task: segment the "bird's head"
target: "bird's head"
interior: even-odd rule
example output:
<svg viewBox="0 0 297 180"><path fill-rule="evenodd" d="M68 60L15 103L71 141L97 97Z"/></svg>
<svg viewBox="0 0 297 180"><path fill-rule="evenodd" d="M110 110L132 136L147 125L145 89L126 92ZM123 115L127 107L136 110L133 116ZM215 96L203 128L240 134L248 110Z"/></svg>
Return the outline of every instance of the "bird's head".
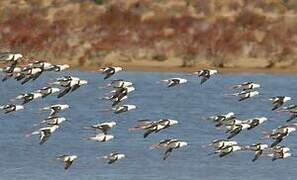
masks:
<svg viewBox="0 0 297 180"><path fill-rule="evenodd" d="M23 59L23 55L19 53L18 53L14 55L14 59L17 60L21 59L22 57Z"/></svg>
<svg viewBox="0 0 297 180"><path fill-rule="evenodd" d="M52 93L56 93L60 91L60 89L58 88L53 87L52 89Z"/></svg>
<svg viewBox="0 0 297 180"><path fill-rule="evenodd" d="M128 110L132 110L138 108L134 105L127 105L128 109Z"/></svg>
<svg viewBox="0 0 297 180"><path fill-rule="evenodd" d="M253 84L253 87L256 88L260 88L262 86L259 84Z"/></svg>
<svg viewBox="0 0 297 180"><path fill-rule="evenodd" d="M180 143L180 147L183 147L188 146L188 143L184 141L181 141Z"/></svg>
<svg viewBox="0 0 297 180"><path fill-rule="evenodd" d="M85 85L89 82L86 80L80 80L79 84L81 85Z"/></svg>
<svg viewBox="0 0 297 180"><path fill-rule="evenodd" d="M20 105L16 105L16 110L23 110L24 108L24 106Z"/></svg>
<svg viewBox="0 0 297 180"><path fill-rule="evenodd" d="M125 154L118 154L118 159L122 159L126 157Z"/></svg>
<svg viewBox="0 0 297 180"><path fill-rule="evenodd" d="M260 123L260 124L266 122L268 119L265 117L262 117L258 118L258 119Z"/></svg>
<svg viewBox="0 0 297 180"><path fill-rule="evenodd" d="M124 69L121 67L114 67L116 73L117 72L122 71Z"/></svg>
<svg viewBox="0 0 297 180"><path fill-rule="evenodd" d="M284 102L290 101L291 99L291 97L286 97L288 96L284 97Z"/></svg>
<svg viewBox="0 0 297 180"><path fill-rule="evenodd" d="M67 64L63 64L65 65L59 65L59 67L61 71L67 69L71 67Z"/></svg>
<svg viewBox="0 0 297 180"><path fill-rule="evenodd" d="M169 124L172 125L178 124L178 121L177 120L167 119L169 120Z"/></svg>

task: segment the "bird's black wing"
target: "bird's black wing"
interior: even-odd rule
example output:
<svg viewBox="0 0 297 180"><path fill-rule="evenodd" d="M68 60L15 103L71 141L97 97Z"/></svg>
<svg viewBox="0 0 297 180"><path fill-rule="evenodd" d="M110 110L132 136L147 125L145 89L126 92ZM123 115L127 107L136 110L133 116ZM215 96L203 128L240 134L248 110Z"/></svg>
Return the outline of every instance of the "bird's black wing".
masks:
<svg viewBox="0 0 297 180"><path fill-rule="evenodd" d="M60 98L64 96L65 95L70 92L71 88L72 87L68 87L63 90L65 91L62 91L62 92L58 94L57 98Z"/></svg>
<svg viewBox="0 0 297 180"><path fill-rule="evenodd" d="M25 79L25 75L24 74L20 74L20 75L15 77L16 80L19 81L23 79L24 77Z"/></svg>
<svg viewBox="0 0 297 180"><path fill-rule="evenodd" d="M117 157L113 157L109 159L108 164L111 164L117 161L119 159Z"/></svg>
<svg viewBox="0 0 297 180"><path fill-rule="evenodd" d="M107 75L103 78L106 79L110 77L115 73L115 69L111 67L109 67L104 73Z"/></svg>
<svg viewBox="0 0 297 180"><path fill-rule="evenodd" d="M72 92L78 89L80 86L79 84L76 84L72 87L71 92Z"/></svg>
<svg viewBox="0 0 297 180"><path fill-rule="evenodd" d="M66 170L72 165L73 161L67 160L69 161L65 161L65 164L64 169Z"/></svg>
<svg viewBox="0 0 297 180"><path fill-rule="evenodd" d="M28 82L32 79L32 76L25 78L21 83L22 85Z"/></svg>
<svg viewBox="0 0 297 180"><path fill-rule="evenodd" d="M32 79L34 82L37 78L41 77L40 76L43 72L43 70L37 73L32 76Z"/></svg>
<svg viewBox="0 0 297 180"><path fill-rule="evenodd" d="M297 116L297 114L295 113L291 115L287 121L288 122L289 122L296 118Z"/></svg>
<svg viewBox="0 0 297 180"><path fill-rule="evenodd" d="M10 66L8 70L7 69L7 73L12 73L16 67L16 66L18 62L17 61L13 61Z"/></svg>
<svg viewBox="0 0 297 180"><path fill-rule="evenodd" d="M203 76L200 83L201 84L205 83L210 77L209 75L207 76Z"/></svg>
<svg viewBox="0 0 297 180"><path fill-rule="evenodd" d="M275 110L282 106L283 103L279 100L274 103L275 105L272 109L273 112Z"/></svg>
<svg viewBox="0 0 297 180"><path fill-rule="evenodd" d="M178 85L179 84L179 80L175 79L171 79L170 84L169 82L168 87L172 87Z"/></svg>
<svg viewBox="0 0 297 180"><path fill-rule="evenodd" d="M166 160L170 155L173 150L173 148L169 148L165 151L164 155L163 160Z"/></svg>
<svg viewBox="0 0 297 180"><path fill-rule="evenodd" d="M33 94L29 94L29 95L24 97L24 102L23 100L22 104L25 104L33 100L34 96Z"/></svg>
<svg viewBox="0 0 297 180"><path fill-rule="evenodd" d="M128 109L128 107L124 106L125 107L118 111L115 111L116 114L122 113L127 111Z"/></svg>
<svg viewBox="0 0 297 180"><path fill-rule="evenodd" d="M232 138L241 132L241 128L237 127L239 128L237 128L233 131L231 133L227 138L227 139L231 139Z"/></svg>
<svg viewBox="0 0 297 180"><path fill-rule="evenodd" d="M226 148L230 148L230 150L226 152L222 152L219 156L219 157L223 157L233 152L232 151L233 148L228 147Z"/></svg>
<svg viewBox="0 0 297 180"><path fill-rule="evenodd" d="M51 107L51 111L49 116L52 117L52 116L56 116L58 112L59 114L60 110L60 107L58 106L53 106L55 107Z"/></svg>
<svg viewBox="0 0 297 180"><path fill-rule="evenodd" d="M272 143L270 147L273 147L280 143L283 139L283 136L278 137L273 143Z"/></svg>
<svg viewBox="0 0 297 180"><path fill-rule="evenodd" d="M143 136L145 138L149 136L147 135L149 135L156 130L152 129L149 129L146 131L145 132Z"/></svg>
<svg viewBox="0 0 297 180"><path fill-rule="evenodd" d="M105 135L106 135L110 128L108 125L102 125L100 129Z"/></svg>
<svg viewBox="0 0 297 180"><path fill-rule="evenodd" d="M256 152L254 158L252 159L253 163L255 161L262 155L263 151L264 150L260 150Z"/></svg>
<svg viewBox="0 0 297 180"><path fill-rule="evenodd" d="M51 134L50 130L48 129L44 130L42 130L40 136L40 143L38 144L42 145L43 144L50 138Z"/></svg>

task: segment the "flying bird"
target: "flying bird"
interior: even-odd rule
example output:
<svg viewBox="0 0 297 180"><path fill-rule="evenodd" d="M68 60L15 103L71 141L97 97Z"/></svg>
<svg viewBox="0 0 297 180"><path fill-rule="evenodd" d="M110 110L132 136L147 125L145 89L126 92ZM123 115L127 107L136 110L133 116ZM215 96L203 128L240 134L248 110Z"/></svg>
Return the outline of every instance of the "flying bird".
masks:
<svg viewBox="0 0 297 180"><path fill-rule="evenodd" d="M101 157L102 158L106 160L107 160L108 165L109 164L112 164L119 160L121 160L125 158L126 157L125 154L122 154L117 152L113 152L105 156Z"/></svg>
<svg viewBox="0 0 297 180"><path fill-rule="evenodd" d="M122 79L114 79L116 80L112 80L111 83L108 84L104 86L100 86L99 88L106 88L110 87L115 88L120 88L133 86L133 83L129 81L126 81Z"/></svg>
<svg viewBox="0 0 297 180"><path fill-rule="evenodd" d="M57 104L49 106L48 106L41 109L42 110L50 110L49 118L50 117L54 117L59 113L62 111L63 111L70 108L70 106L66 104Z"/></svg>
<svg viewBox="0 0 297 180"><path fill-rule="evenodd" d="M167 119L160 119L160 120L153 123L149 126L144 129L144 133L143 137L145 138L149 136L152 132L157 133L172 126L173 125L178 124L178 121L177 120Z"/></svg>
<svg viewBox="0 0 297 180"><path fill-rule="evenodd" d="M288 125L284 125L272 130L271 132L266 133L266 138L270 138L275 141L271 144L270 148L271 147L273 147L277 145L281 142L288 136L291 134L289 133L295 132L297 129L297 124L290 124Z"/></svg>
<svg viewBox="0 0 297 180"><path fill-rule="evenodd" d="M19 53L9 52L0 52L0 61L4 62L8 62L17 61L21 59L22 57L23 59L23 55Z"/></svg>
<svg viewBox="0 0 297 180"><path fill-rule="evenodd" d="M234 137L244 130L245 130L251 127L249 124L247 124L241 123L243 124L238 124L231 126L226 126L227 130L228 128L227 133L228 131L230 135L226 138L229 139L230 139Z"/></svg>
<svg viewBox="0 0 297 180"><path fill-rule="evenodd" d="M112 76L116 73L123 70L123 68L121 67L106 67L102 68L98 71L105 75L104 79L106 79Z"/></svg>
<svg viewBox="0 0 297 180"><path fill-rule="evenodd" d="M41 88L41 89L36 91L36 92L41 93L42 93L42 98L44 98L50 95L60 92L60 89L59 88L51 87L45 87Z"/></svg>
<svg viewBox="0 0 297 180"><path fill-rule="evenodd" d="M283 96L275 96L277 97L273 97L268 100L272 101L272 105L275 107L272 108L272 112L273 111L279 108L285 103L291 100L291 97Z"/></svg>
<svg viewBox="0 0 297 180"><path fill-rule="evenodd" d="M285 120L288 122L289 122L296 118L297 116L297 105L291 105L287 107L284 107L280 110L276 111L279 112L288 112L290 115L289 119Z"/></svg>
<svg viewBox="0 0 297 180"><path fill-rule="evenodd" d="M272 157L272 161L278 160L281 159L285 159L291 156L290 149L290 148L284 146L280 146L279 145L275 146L272 150L273 152L267 155L271 157Z"/></svg>
<svg viewBox="0 0 297 180"><path fill-rule="evenodd" d="M214 149L219 150L229 146L235 145L239 144L237 142L232 140L226 139L217 139L213 140L210 144L207 145L213 147Z"/></svg>
<svg viewBox="0 0 297 180"><path fill-rule="evenodd" d="M47 118L40 122L42 123L39 124L45 124L49 126L59 125L64 122L69 121L64 117L49 117Z"/></svg>
<svg viewBox="0 0 297 180"><path fill-rule="evenodd" d="M133 110L137 108L135 105L122 105L115 108L112 108L112 111L113 109L115 114L119 114L125 112L127 112Z"/></svg>
<svg viewBox="0 0 297 180"><path fill-rule="evenodd" d="M65 165L64 168L66 170L69 168L78 157L79 156L73 155L61 155L56 158L56 159L60 161L63 161Z"/></svg>
<svg viewBox="0 0 297 180"><path fill-rule="evenodd" d="M86 85L88 82L85 80L81 80L81 79L77 77L65 76L66 77L58 78L56 82L55 82L51 84L61 85L59 86L64 87L64 90L60 93L59 93L57 97L60 98L64 96L69 93L74 91L81 87L82 85Z"/></svg>
<svg viewBox="0 0 297 180"><path fill-rule="evenodd" d="M250 130L256 127L261 124L262 124L268 120L266 117L256 117L254 118L242 121L244 123L249 125L250 127L246 129L249 130Z"/></svg>
<svg viewBox="0 0 297 180"><path fill-rule="evenodd" d="M226 95L233 96L237 96L241 98L237 101L242 101L258 95L261 94L257 91L240 91L242 92L232 94L228 94Z"/></svg>
<svg viewBox="0 0 297 180"><path fill-rule="evenodd" d="M166 140L162 140L157 144L156 144L151 147L162 148L166 149L164 155L163 160L165 160L169 157L173 150L175 150L189 145L188 144L187 142L176 139L164 139Z"/></svg>
<svg viewBox="0 0 297 180"><path fill-rule="evenodd" d="M104 142L112 140L114 137L113 135L103 134L105 133L99 133L101 134L96 134L98 135L91 137L83 138L81 139L85 140L100 142Z"/></svg>
<svg viewBox="0 0 297 180"><path fill-rule="evenodd" d="M201 78L201 80L200 84L201 84L205 83L209 78L210 80L210 77L218 73L218 72L217 70L207 69L203 69L205 70L200 70L193 73L193 75L199 75L197 76Z"/></svg>
<svg viewBox="0 0 297 180"><path fill-rule="evenodd" d="M20 105L11 104L7 104L7 105L0 106L0 110L1 108L3 110L5 114L21 110L25 109L24 108L24 106Z"/></svg>
<svg viewBox="0 0 297 180"><path fill-rule="evenodd" d="M219 157L224 157L238 151L244 150L244 147L241 146L236 144L237 145L233 145L227 146L225 147L215 151L215 154L219 154Z"/></svg>
<svg viewBox="0 0 297 180"><path fill-rule="evenodd" d="M52 126L45 127L38 129L40 130L35 131L30 134L27 135L27 137L29 137L33 135L39 135L40 142L39 143L40 145L44 144L59 127L58 125L54 125Z"/></svg>
<svg viewBox="0 0 297 180"><path fill-rule="evenodd" d="M34 92L32 93L25 93L20 95L15 98L17 100L21 100L23 101L22 104L23 105L37 99L42 98L43 94L39 92Z"/></svg>
<svg viewBox="0 0 297 180"><path fill-rule="evenodd" d="M182 84L187 83L187 80L182 78L169 78L171 79L160 80L163 82L167 83L168 87L172 87Z"/></svg>
<svg viewBox="0 0 297 180"><path fill-rule="evenodd" d="M257 160L263 153L263 151L269 148L270 147L266 144L260 143L256 143L258 144L254 144L246 146L245 149L250 150L255 152L255 155L253 159L252 160L253 162Z"/></svg>
<svg viewBox="0 0 297 180"><path fill-rule="evenodd" d="M100 123L83 128L86 129L90 129L102 131L103 134L104 132L105 136L108 132L109 131L116 126L117 123L113 121L109 122L106 122Z"/></svg>
<svg viewBox="0 0 297 180"><path fill-rule="evenodd" d="M232 88L235 89L242 89L243 91L252 90L258 88L262 87L260 86L262 85L251 82L242 82L244 83L233 85Z"/></svg>

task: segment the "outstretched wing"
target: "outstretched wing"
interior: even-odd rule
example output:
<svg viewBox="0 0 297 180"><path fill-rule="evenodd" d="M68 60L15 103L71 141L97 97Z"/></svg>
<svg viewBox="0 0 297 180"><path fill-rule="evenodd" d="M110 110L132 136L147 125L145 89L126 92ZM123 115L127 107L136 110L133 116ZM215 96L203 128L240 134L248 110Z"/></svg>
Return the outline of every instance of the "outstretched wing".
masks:
<svg viewBox="0 0 297 180"><path fill-rule="evenodd" d="M41 145L45 143L50 137L51 133L49 129L44 129L46 130L42 130L40 136L40 143L39 144Z"/></svg>
<svg viewBox="0 0 297 180"><path fill-rule="evenodd" d="M173 148L168 148L165 152L163 159L164 160L166 160L170 155L173 150Z"/></svg>
<svg viewBox="0 0 297 180"><path fill-rule="evenodd" d="M264 150L260 150L256 152L254 158L252 159L253 163L255 161L262 155L263 151Z"/></svg>
<svg viewBox="0 0 297 180"><path fill-rule="evenodd" d="M71 92L72 92L78 89L80 86L79 84L76 84L72 87Z"/></svg>
<svg viewBox="0 0 297 180"><path fill-rule="evenodd" d="M72 165L73 161L67 160L69 161L65 161L65 165L64 169L66 170Z"/></svg>
<svg viewBox="0 0 297 180"><path fill-rule="evenodd" d="M65 95L70 92L71 88L72 87L68 87L63 90L65 91L62 91L62 92L58 94L57 98L60 98L64 96Z"/></svg>

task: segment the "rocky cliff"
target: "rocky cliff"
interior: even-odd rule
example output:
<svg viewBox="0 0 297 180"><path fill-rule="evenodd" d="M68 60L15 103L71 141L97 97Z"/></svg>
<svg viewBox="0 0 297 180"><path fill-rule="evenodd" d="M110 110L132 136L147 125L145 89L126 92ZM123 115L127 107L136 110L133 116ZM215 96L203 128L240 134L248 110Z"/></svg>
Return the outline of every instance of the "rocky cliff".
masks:
<svg viewBox="0 0 297 180"><path fill-rule="evenodd" d="M1 0L0 5L0 51L20 51L29 59L42 59L54 62L68 63L76 67L93 67L116 64L125 66L176 67L182 66L231 68L236 67L259 68L288 68L296 65L297 59L297 0L260 0L254 1L242 0L112 0Z"/></svg>

